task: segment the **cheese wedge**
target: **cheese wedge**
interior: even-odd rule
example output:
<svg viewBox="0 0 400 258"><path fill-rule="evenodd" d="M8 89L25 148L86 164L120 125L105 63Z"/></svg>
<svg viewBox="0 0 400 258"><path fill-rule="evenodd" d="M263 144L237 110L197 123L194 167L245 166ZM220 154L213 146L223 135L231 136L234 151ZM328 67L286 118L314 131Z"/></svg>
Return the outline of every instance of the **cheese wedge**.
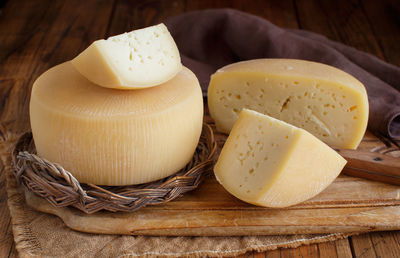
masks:
<svg viewBox="0 0 400 258"><path fill-rule="evenodd" d="M301 128L305 129L326 143L331 146L353 149L357 148L366 130L369 111L367 94L363 84L349 74L330 66L318 63L300 60L282 59L259 59L232 64L220 69L212 76L208 90L208 104L211 115L215 121L218 130L225 133L229 133L242 108L248 108L284 121Z"/></svg>
<svg viewBox="0 0 400 258"><path fill-rule="evenodd" d="M303 129L297 128L284 122L251 110L243 109L230 134L222 150L214 169L215 176L225 189L233 195L246 202L267 207L285 207L299 203L313 197L329 186L340 173L346 162L339 154L324 143Z"/></svg>
<svg viewBox="0 0 400 258"><path fill-rule="evenodd" d="M58 163L73 174L82 183L92 183L102 185L125 185L145 183L171 175L185 166L191 159L199 140L202 127L203 111L202 93L197 78L189 69L183 68L174 78L159 86L145 89L128 91L104 88L93 84L75 70L69 61L52 68L40 76L33 85L30 104L30 117L33 136L36 148L39 155L53 162Z"/></svg>
<svg viewBox="0 0 400 258"><path fill-rule="evenodd" d="M106 40L98 40L94 42L84 51L71 61L72 63L79 72L89 80L98 85L109 88L128 89L145 88L161 84L173 78L182 68L179 52L175 43L167 28L164 24L157 25L111 37Z"/></svg>

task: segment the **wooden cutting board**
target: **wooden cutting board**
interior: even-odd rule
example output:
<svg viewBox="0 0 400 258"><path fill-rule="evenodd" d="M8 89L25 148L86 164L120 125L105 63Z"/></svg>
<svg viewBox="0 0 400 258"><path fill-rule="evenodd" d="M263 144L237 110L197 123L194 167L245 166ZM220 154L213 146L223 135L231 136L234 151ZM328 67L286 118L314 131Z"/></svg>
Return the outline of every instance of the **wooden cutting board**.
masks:
<svg viewBox="0 0 400 258"><path fill-rule="evenodd" d="M324 191L314 198L295 206L283 209L274 209L259 207L245 203L237 199L224 190L211 174L198 188L171 202L161 205L147 207L132 213L123 213L101 212L91 215L87 215L74 208L56 208L46 201L26 191L26 199L28 204L35 209L56 215L62 219L67 226L75 230L94 233L116 234L189 236L225 236L248 235L269 235L315 233L358 232L389 230L400 230L400 186L393 185L342 175L338 178ZM396 157L400 156L400 149L391 143L367 133L357 151L368 151L380 153ZM217 134L216 139L222 144L226 136Z"/></svg>
<svg viewBox="0 0 400 258"><path fill-rule="evenodd" d="M328 188L318 196L299 205L284 209L271 209L253 206L240 201L227 193L213 178L209 178L196 190L186 194L181 198L164 205L149 206L132 213L120 213L102 212L91 215L87 215L78 210L70 208L55 208L46 201L30 193L26 193L27 203L37 210L59 216L67 226L75 230L94 233L146 235L203 236L265 235L316 233L355 232L362 232L400 229L400 187L345 176L341 176Z"/></svg>

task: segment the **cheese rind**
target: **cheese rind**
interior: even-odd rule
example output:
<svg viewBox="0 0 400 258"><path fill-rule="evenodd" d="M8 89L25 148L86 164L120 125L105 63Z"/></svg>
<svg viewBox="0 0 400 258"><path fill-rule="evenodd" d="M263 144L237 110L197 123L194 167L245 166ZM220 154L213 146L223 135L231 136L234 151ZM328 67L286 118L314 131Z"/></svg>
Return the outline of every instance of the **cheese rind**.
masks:
<svg viewBox="0 0 400 258"><path fill-rule="evenodd" d="M69 171L82 183L92 183L102 185L126 185L150 182L170 175L182 168L190 161L197 145L202 128L203 110L202 93L197 78L189 69L184 68L171 80L159 86L145 89L128 91L104 88L93 84L75 70L70 61L52 68L40 76L33 85L30 106L31 127L36 148L39 155L49 160L60 164Z"/></svg>
<svg viewBox="0 0 400 258"><path fill-rule="evenodd" d="M366 91L362 83L350 75L340 70L330 66L318 63L300 60L284 59L260 59L236 63L222 68L212 75L208 91L208 104L211 115L215 121L218 131L229 133L242 108L248 108L284 121L307 130L314 135L331 146L354 149L359 145L367 127L369 107Z"/></svg>
<svg viewBox="0 0 400 258"><path fill-rule="evenodd" d="M151 87L161 84L173 78L182 68L179 52L175 43L167 28L164 24L157 25L111 37L106 40L98 40L94 42L85 50L72 60L72 63L79 72L89 80L98 85L109 88L128 89L133 89Z"/></svg>
<svg viewBox="0 0 400 258"><path fill-rule="evenodd" d="M215 176L225 189L233 195L246 202L267 207L287 207L304 201L315 196L332 183L342 170L346 162L339 154L324 143L303 129L297 128L284 122L251 110L243 109L230 134L222 150L214 169Z"/></svg>

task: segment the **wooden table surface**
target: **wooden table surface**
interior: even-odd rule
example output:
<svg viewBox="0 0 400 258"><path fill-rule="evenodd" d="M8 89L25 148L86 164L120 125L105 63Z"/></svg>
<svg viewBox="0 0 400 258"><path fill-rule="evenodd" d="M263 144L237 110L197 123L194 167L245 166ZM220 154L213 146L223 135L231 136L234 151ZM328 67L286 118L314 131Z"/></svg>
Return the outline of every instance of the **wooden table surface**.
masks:
<svg viewBox="0 0 400 258"><path fill-rule="evenodd" d="M70 0L66 1L44 0L0 0L0 138L2 130L11 130L15 132L21 132L29 129L28 105L31 85L40 74L52 66L73 58L94 40L158 23L170 16L193 10L211 8L230 7L261 16L282 27L306 29L325 35L331 39L338 41L375 55L385 61L400 66L400 0L341 0L337 1L325 0L285 0L269 1L257 0L253 1L173 0L168 1L150 0ZM364 234L333 242L304 246L294 249L283 249L262 253L247 253L244 257L396 257L400 257L400 231ZM17 257L13 239L10 218L6 203L5 179L0 166L0 257Z"/></svg>

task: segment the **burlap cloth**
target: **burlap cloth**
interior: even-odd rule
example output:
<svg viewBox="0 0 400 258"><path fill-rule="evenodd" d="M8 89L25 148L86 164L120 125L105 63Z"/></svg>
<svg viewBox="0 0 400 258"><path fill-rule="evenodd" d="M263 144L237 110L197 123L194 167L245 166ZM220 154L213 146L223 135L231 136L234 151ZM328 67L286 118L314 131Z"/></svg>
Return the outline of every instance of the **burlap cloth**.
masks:
<svg viewBox="0 0 400 258"><path fill-rule="evenodd" d="M313 243L318 243L344 238L352 234L324 234L312 235L308 234L298 235L264 236L224 237L162 237L111 235L101 235L78 232L70 229L57 217L49 214L38 212L27 206L22 189L18 185L11 167L11 149L17 138L17 136L8 134L5 141L0 139L0 154L7 180L8 205L10 212L16 249L21 257L143 257L199 257L210 256L214 257L239 255L251 250L262 251L273 250L279 248L292 248Z"/></svg>

